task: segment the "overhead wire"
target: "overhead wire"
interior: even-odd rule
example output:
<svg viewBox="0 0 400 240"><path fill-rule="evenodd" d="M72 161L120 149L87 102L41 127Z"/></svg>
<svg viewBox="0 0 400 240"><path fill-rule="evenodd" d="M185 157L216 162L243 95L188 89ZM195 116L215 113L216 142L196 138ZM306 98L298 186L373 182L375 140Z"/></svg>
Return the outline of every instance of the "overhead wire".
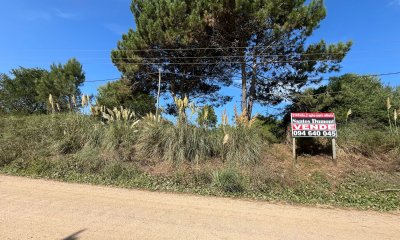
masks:
<svg viewBox="0 0 400 240"><path fill-rule="evenodd" d="M197 47L175 48L154 48L142 50L138 49L114 49L114 51L138 52L144 52L165 51L183 51L204 50L215 50L236 49L251 49L255 46L234 46L226 47L228 46L224 47ZM85 52L107 52L111 50L101 49L28 49L31 51L64 51ZM282 46L282 44L270 44L272 45L264 46L256 46L258 49L274 47L278 46ZM285 47L295 47L298 45L292 44L294 45L285 45Z"/></svg>
<svg viewBox="0 0 400 240"><path fill-rule="evenodd" d="M171 48L163 48L141 49L111 49L112 51L117 52L146 52L169 51L183 51L206 50L215 50L238 49L254 49L254 46L222 46L218 47L193 47ZM6 50L19 51L27 51L38 52L36 51L47 52L51 51L55 52L57 51L80 52L110 52L110 49L55 49L57 48L49 49L35 49L29 48L31 49L8 49ZM264 49L274 47L297 47L297 44L289 44L285 45L279 44L271 44L267 46L256 46L255 49ZM370 52L371 50L362 49L357 52ZM382 49L382 51L393 51L393 49ZM400 41L390 41L397 43ZM307 44L310 46L315 44ZM398 48L394 50L399 50Z"/></svg>
<svg viewBox="0 0 400 240"><path fill-rule="evenodd" d="M400 75L400 71L396 71L398 72L392 72L373 74L365 74L359 76L370 77L388 76L391 75ZM92 80L88 80L84 82L102 82L121 79L121 77L115 77L117 78L102 79ZM172 74L184 76L195 77L208 77L210 76L204 75L205 76L178 73L167 72L166 74ZM306 79L309 81L327 81L331 79L332 78L337 77L339 76L331 76L333 77L325 78L316 78ZM157 75L157 77L159 73L155 72L151 72L149 73L145 73L151 75ZM291 80L288 81L298 81L295 79ZM216 76L211 76L214 77L218 77ZM304 81L302 80L297 80L300 81Z"/></svg>
<svg viewBox="0 0 400 240"><path fill-rule="evenodd" d="M245 61L224 61L222 62L171 62L135 62L124 63L122 64L129 65L208 65L229 64L236 64L249 63ZM270 61L260 61L256 64L261 64L280 63L294 63L315 62L324 62L339 61L339 59L315 59L311 60L296 60ZM111 64L108 62L106 63L95 63L98 64Z"/></svg>
<svg viewBox="0 0 400 240"><path fill-rule="evenodd" d="M297 98L302 98L311 97L329 94L335 94L340 93L345 91L342 90L340 91L326 92L322 93L312 94L302 95L297 95L300 93L297 93L296 99ZM399 75L400 73L400 71L396 72L390 72L386 73L374 74L363 75L360 77L375 77L380 76ZM286 100L288 100L289 99L282 94L274 93L267 93L266 95L284 98ZM335 77L331 77L331 78L319 79L315 79L315 80L319 80L323 81L328 80ZM158 73L154 73L149 73L149 75L158 75ZM94 80L97 81L102 81L100 80ZM177 74L179 74L180 73L175 73ZM173 74L175 74L174 73L170 73ZM286 93L289 94L291 93Z"/></svg>
<svg viewBox="0 0 400 240"><path fill-rule="evenodd" d="M86 83L101 82L107 82L119 80L121 78L116 78L112 79L102 79L92 80L88 80L84 81L83 85L84 84Z"/></svg>
<svg viewBox="0 0 400 240"><path fill-rule="evenodd" d="M313 94L301 95L297 94L296 98L302 98L311 97L329 94L335 94L340 93L345 91L341 90L340 91L336 91L330 92L329 91L321 93ZM371 74L361 75L361 77L376 77L381 76L398 75L400 74L400 70L396 72L391 72L375 74ZM268 93L265 95L280 97L285 99L286 100L290 99L286 97L282 94L274 93ZM122 79L120 78L111 78L111 79L84 81L87 82L98 82L105 81ZM333 77L322 79L314 79L316 80L325 81L335 77L336 76L331 76ZM158 75L159 73L154 72L150 72L149 75ZM168 73L171 74L175 74L179 75L181 73ZM195 75L191 77L200 77L202 76L197 76ZM190 74L183 74L185 75L189 75L190 77ZM286 94L290 94L289 92Z"/></svg>
<svg viewBox="0 0 400 240"><path fill-rule="evenodd" d="M341 55L346 53L347 52L327 53L321 52L319 53L298 53L278 54L258 54L257 57L272 57L291 56L310 56L337 55ZM178 56L174 57L168 56L168 59L198 59L219 58L233 58L248 57L249 55L217 55L213 56ZM139 57L140 60L152 60L150 59L156 60L161 58L163 57ZM122 57L120 58L113 58L111 59L122 60L128 60L133 58ZM108 58L91 58L94 59L110 59Z"/></svg>

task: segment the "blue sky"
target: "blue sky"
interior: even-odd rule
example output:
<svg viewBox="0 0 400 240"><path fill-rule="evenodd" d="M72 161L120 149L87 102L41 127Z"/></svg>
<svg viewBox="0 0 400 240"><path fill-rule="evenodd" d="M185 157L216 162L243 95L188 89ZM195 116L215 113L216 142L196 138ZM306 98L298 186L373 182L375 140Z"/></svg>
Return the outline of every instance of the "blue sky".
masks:
<svg viewBox="0 0 400 240"><path fill-rule="evenodd" d="M65 62L70 58L75 57L83 64L87 80L109 79L121 76L112 64L110 58L110 52L116 45L122 34L130 28L134 28L134 20L130 8L130 0L13 0L11 1L2 1L0 11L1 20L0 25L0 73L8 73L11 68L15 68L19 66L48 68L51 63ZM311 38L310 42L324 39L330 43L351 40L355 44L343 63L342 71L336 75L349 72L362 74L392 72L400 71L400 0L325 0L328 15L319 28ZM105 82L85 83L81 90L85 93L95 94L98 87ZM395 76L386 76L381 79L386 83L395 86L400 85L400 75ZM228 110L239 98L240 91L231 88L223 91L228 94L237 96L234 101L227 106ZM273 109L257 106L255 111L260 113L273 112Z"/></svg>

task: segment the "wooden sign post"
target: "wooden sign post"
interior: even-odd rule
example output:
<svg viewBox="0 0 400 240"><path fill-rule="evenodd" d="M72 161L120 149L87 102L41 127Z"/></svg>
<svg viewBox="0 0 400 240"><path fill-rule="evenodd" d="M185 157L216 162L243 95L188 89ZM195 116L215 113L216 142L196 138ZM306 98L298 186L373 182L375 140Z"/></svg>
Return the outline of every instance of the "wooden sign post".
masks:
<svg viewBox="0 0 400 240"><path fill-rule="evenodd" d="M297 160L296 149L296 138L313 137L323 137L332 138L332 159L336 165L336 141L337 133L335 117L335 113L291 113L291 124L293 148L293 165L295 165Z"/></svg>
<svg viewBox="0 0 400 240"><path fill-rule="evenodd" d="M332 138L332 158L335 165L337 164L336 155L336 139L334 138Z"/></svg>
<svg viewBox="0 0 400 240"><path fill-rule="evenodd" d="M296 138L292 138L293 152L293 168L296 164L297 157L296 150Z"/></svg>

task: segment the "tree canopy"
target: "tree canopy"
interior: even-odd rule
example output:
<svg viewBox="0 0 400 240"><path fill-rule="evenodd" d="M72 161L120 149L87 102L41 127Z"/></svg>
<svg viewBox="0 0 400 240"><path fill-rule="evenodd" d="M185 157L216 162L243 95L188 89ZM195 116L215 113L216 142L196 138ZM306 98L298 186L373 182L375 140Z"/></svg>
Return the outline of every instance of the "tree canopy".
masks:
<svg viewBox="0 0 400 240"><path fill-rule="evenodd" d="M344 76L331 78L328 84L315 89L306 89L303 93L296 96L293 100L293 104L287 107L287 113L294 112L334 112L339 123L344 123L348 117L347 114L351 108L351 114L349 117L349 121L361 122L366 125L378 127L383 126L388 126L388 120L387 101L389 97L393 109L400 107L400 102L397 100L400 96L399 90L389 87L383 85L378 77L366 76L351 74L345 74ZM394 114L390 114L391 119Z"/></svg>
<svg viewBox="0 0 400 240"><path fill-rule="evenodd" d="M85 74L79 61L74 58L72 58L64 64L53 64L50 66L50 70L38 83L36 89L40 101L47 102L49 95L50 93L59 105L61 111L66 111L75 107L79 106L81 92L79 87L82 85L85 80ZM73 104L74 100L72 99L75 98L76 104Z"/></svg>
<svg viewBox="0 0 400 240"><path fill-rule="evenodd" d="M60 108L60 112L79 107L80 97L81 93L79 88L85 80L85 75L82 69L82 65L75 59L71 59L65 64L52 64L49 71L38 68L25 68L21 67L16 69L11 69L11 76L4 74L0 74L0 109L4 112L17 112L29 114L34 113L42 113L48 111L48 102L50 93ZM74 100L75 104L72 103Z"/></svg>
<svg viewBox="0 0 400 240"><path fill-rule="evenodd" d="M218 92L223 85L230 85L229 69L223 66L223 61L218 64L208 56L220 56L220 52L214 49L208 49L212 43L211 35L212 29L206 20L207 11L205 7L206 1L178 0L169 1L141 0L133 0L131 7L132 12L135 18L136 30L130 29L127 34L123 35L122 40L118 42L117 49L112 51L112 61L125 76L131 80L134 90L139 89L154 93L157 88L158 79L157 74L160 67L162 71L162 82L161 91L170 93L172 100L176 97L183 99L185 96L199 102L209 102L215 105L224 103L231 98L225 96L221 96Z"/></svg>
<svg viewBox="0 0 400 240"><path fill-rule="evenodd" d="M164 78L162 92L170 92L172 96L206 99L214 103L229 100L227 96L221 97L219 90L224 85L232 85L232 77L237 74L241 74L242 102L242 109L246 109L250 119L254 103L269 104L276 104L290 97L307 84L319 82L319 74L340 70L340 63L351 47L351 42L334 44L328 44L322 40L316 43L307 43L308 39L326 16L326 11L322 0L312 0L307 5L305 0L252 0L232 1L219 0L173 1L133 0L131 7L136 23L136 28L123 35L122 40L118 42L117 49L112 51L112 62L130 79L135 87L155 91L157 83L155 74L161 67Z"/></svg>
<svg viewBox="0 0 400 240"><path fill-rule="evenodd" d="M38 94L36 91L36 87L41 78L47 74L47 70L36 68L25 68L21 67L19 68L11 70L11 77L5 74L0 74L0 109L4 112L17 112L30 114L31 113L40 113L46 111L46 104L42 101L38 101Z"/></svg>
<svg viewBox="0 0 400 240"><path fill-rule="evenodd" d="M133 95L131 88L126 84L124 80L120 80L108 83L98 88L97 104L112 109L115 107L123 106L125 108L132 110L139 115L144 115L150 112L155 112L155 99L151 95L144 93L137 92Z"/></svg>
<svg viewBox="0 0 400 240"><path fill-rule="evenodd" d="M320 81L319 74L340 70L340 63L351 47L351 42L334 44L328 44L322 40L316 43L308 43L308 39L326 16L323 0L311 0L307 5L305 0L250 0L246 1L219 1L217 16L223 16L222 20L229 19L235 22L233 29L226 26L234 22L216 21L216 34L221 46L231 47L236 49L233 53L240 58L237 68L241 74L242 102L242 109L246 109L250 119L254 102L264 104L277 104L283 100L289 98L304 86L310 83L316 83Z"/></svg>

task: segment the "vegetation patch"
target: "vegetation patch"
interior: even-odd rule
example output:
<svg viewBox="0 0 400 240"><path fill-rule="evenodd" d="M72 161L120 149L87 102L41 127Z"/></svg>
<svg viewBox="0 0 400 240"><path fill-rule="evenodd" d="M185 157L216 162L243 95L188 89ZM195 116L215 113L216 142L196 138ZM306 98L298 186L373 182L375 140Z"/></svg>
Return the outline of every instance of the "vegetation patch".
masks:
<svg viewBox="0 0 400 240"><path fill-rule="evenodd" d="M64 114L29 116L13 116L1 117L0 162L0 172L4 174L38 177L74 182L109 185L132 188L193 193L220 196L230 196L264 200L308 204L320 204L387 211L400 209L400 191L386 191L400 188L400 174L391 167L398 160L387 157L373 160L360 155L340 153L338 166L334 166L327 155L318 155L310 157L300 156L297 168L291 169L290 147L280 144L259 144L263 141L257 130L245 127L237 128L230 126L212 129L204 129L189 125L178 126L171 123L157 123L151 120L144 120L134 126L128 122L116 122L100 125L97 119L79 114ZM73 151L65 151L60 148L60 142L67 142ZM238 151L236 159L227 157L227 151ZM250 150L246 153L244 144L258 149L257 153ZM230 135L231 146L223 141L226 134ZM150 148L159 148L154 152L150 152ZM203 156L196 159L196 154ZM144 144L148 143L147 151Z"/></svg>

